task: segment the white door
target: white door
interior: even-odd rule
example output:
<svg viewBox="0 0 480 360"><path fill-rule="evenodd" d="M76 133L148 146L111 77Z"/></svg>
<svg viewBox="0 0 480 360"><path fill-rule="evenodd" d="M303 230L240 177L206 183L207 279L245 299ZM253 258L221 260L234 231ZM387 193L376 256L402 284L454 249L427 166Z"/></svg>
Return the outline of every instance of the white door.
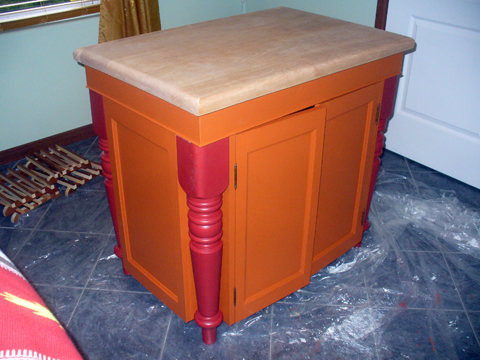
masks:
<svg viewBox="0 0 480 360"><path fill-rule="evenodd" d="M388 12L386 30L415 38L417 45L416 50L404 58L403 75L400 79L394 115L389 124L386 134L386 148L390 150L471 185L480 188L480 0L390 0Z"/></svg>

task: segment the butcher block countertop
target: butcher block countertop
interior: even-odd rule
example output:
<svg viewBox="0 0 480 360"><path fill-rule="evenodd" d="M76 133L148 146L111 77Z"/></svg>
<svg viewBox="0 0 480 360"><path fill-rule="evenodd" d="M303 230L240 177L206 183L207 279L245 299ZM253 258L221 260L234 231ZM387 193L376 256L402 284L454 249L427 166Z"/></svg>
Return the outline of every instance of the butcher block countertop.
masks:
<svg viewBox="0 0 480 360"><path fill-rule="evenodd" d="M281 7L137 36L77 49L73 57L79 62L143 90L197 116L201 116L219 110L277 91L412 49L416 43L411 38L356 24L302 11Z"/></svg>

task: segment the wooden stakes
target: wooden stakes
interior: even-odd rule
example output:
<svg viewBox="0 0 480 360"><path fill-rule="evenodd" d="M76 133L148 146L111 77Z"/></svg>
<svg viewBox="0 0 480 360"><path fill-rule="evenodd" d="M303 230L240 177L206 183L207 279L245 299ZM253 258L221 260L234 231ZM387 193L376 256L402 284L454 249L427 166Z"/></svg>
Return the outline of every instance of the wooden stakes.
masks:
<svg viewBox="0 0 480 360"><path fill-rule="evenodd" d="M26 157L26 165L18 164L16 170L9 169L7 174L0 174L0 206L3 206L3 216L11 216L11 222L17 222L20 216L50 200L60 196L60 192L56 185L65 186L65 196L68 196L80 187L100 174L102 170L101 165L86 159L56 144L55 148L40 151Z"/></svg>

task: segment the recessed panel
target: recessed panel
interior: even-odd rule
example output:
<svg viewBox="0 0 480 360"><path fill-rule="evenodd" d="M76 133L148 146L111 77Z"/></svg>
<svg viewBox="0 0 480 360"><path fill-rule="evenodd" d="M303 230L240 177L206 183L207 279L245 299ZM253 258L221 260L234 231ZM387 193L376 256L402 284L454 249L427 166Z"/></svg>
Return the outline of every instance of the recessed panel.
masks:
<svg viewBox="0 0 480 360"><path fill-rule="evenodd" d="M355 231L357 224L353 224L356 219L358 198L361 194L358 189L361 176L362 158L364 154L364 148L366 120L368 112L368 104L358 108L327 121L325 133L324 156L322 165L321 188L319 198L318 216L314 254L318 254L335 243L347 237Z"/></svg>
<svg viewBox="0 0 480 360"><path fill-rule="evenodd" d="M480 102L478 98L480 91L480 2L476 0L461 1L455 0L390 0L389 5L386 30L392 32L413 37L417 45L415 51L405 56L403 75L399 79L397 97L393 117L389 122L386 134L386 148L417 162L473 186L480 188L480 166L474 166L480 162Z"/></svg>
<svg viewBox="0 0 480 360"><path fill-rule="evenodd" d="M302 270L302 262L305 232L305 219L309 175L311 160L311 149L312 133L307 133L255 151L248 155L248 186L247 205L246 262L246 294L247 298L272 285L297 273ZM264 181L258 181L259 177Z"/></svg>
<svg viewBox="0 0 480 360"><path fill-rule="evenodd" d="M325 108L315 107L295 114L237 135L236 140L237 183L236 196L236 271L235 275L236 293L235 321L246 317L308 284L310 276L315 225L326 112Z"/></svg>
<svg viewBox="0 0 480 360"><path fill-rule="evenodd" d="M172 204L177 203L176 180L168 170L171 166L171 155L168 149L153 143L126 127L117 123L118 149L123 189L121 189L123 196L127 222L125 229L126 233L128 260L151 279L156 281L159 286L175 300L182 284L178 276L181 272L178 209L172 208ZM147 154L150 161L140 161Z"/></svg>
<svg viewBox="0 0 480 360"><path fill-rule="evenodd" d="M410 71L407 76L408 87L404 108L416 112L420 117L446 123L460 130L480 134L480 122L477 117L480 112L480 102L478 98L480 91L480 31L459 26L429 20L414 18L413 34L418 45L411 58Z"/></svg>

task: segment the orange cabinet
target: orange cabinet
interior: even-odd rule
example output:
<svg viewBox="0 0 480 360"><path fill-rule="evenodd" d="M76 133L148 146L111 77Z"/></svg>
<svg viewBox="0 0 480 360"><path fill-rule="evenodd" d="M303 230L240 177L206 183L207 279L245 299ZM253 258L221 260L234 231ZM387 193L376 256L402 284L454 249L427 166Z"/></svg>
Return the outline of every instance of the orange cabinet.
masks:
<svg viewBox="0 0 480 360"><path fill-rule="evenodd" d="M74 52L75 59L86 65L87 83L92 95L93 116L102 149L107 191L118 240L116 253L123 258L123 267L187 322L194 319L201 328L205 343L215 342L215 329L223 319L231 325L307 284L311 275L359 242L367 215L370 179L375 177L381 145L375 150L379 106L384 89L388 89L389 102L394 96L394 78L400 73L404 52L414 48L413 39L355 24L288 8L276 8L144 35L79 49Z"/></svg>
<svg viewBox="0 0 480 360"><path fill-rule="evenodd" d="M111 162L118 234L125 269L185 321L195 320L202 327L205 343L215 342L215 329L222 320L231 325L288 295L309 283L310 276L361 241L365 221L378 127L378 116L386 79L394 77L400 69L402 55L398 54L267 95L202 116L195 116L137 88L87 66L87 81L90 89L102 98ZM216 147L221 148L222 169L217 177L217 170ZM207 195L210 181L216 184L221 177L218 192ZM199 316L202 300L206 307ZM221 213L213 208L221 203Z"/></svg>
<svg viewBox="0 0 480 360"><path fill-rule="evenodd" d="M383 88L381 83L377 83L237 135L235 141L235 165L236 169L235 186L234 278L233 291L235 295L233 309L234 319L231 323L239 321L308 284L312 275L361 241L371 173L372 162L377 130L377 116ZM223 314L229 313L228 307Z"/></svg>
<svg viewBox="0 0 480 360"><path fill-rule="evenodd" d="M230 184L223 196L223 253L220 298L220 308L227 323L232 324L252 314L308 284L311 275L361 241L363 225L362 215L366 207L376 133L376 118L384 82L373 84L243 132L230 136ZM189 245L186 197L178 182L176 134L117 102L105 99L105 112L108 126L117 200L118 219L125 268L185 321L191 321L197 308Z"/></svg>

